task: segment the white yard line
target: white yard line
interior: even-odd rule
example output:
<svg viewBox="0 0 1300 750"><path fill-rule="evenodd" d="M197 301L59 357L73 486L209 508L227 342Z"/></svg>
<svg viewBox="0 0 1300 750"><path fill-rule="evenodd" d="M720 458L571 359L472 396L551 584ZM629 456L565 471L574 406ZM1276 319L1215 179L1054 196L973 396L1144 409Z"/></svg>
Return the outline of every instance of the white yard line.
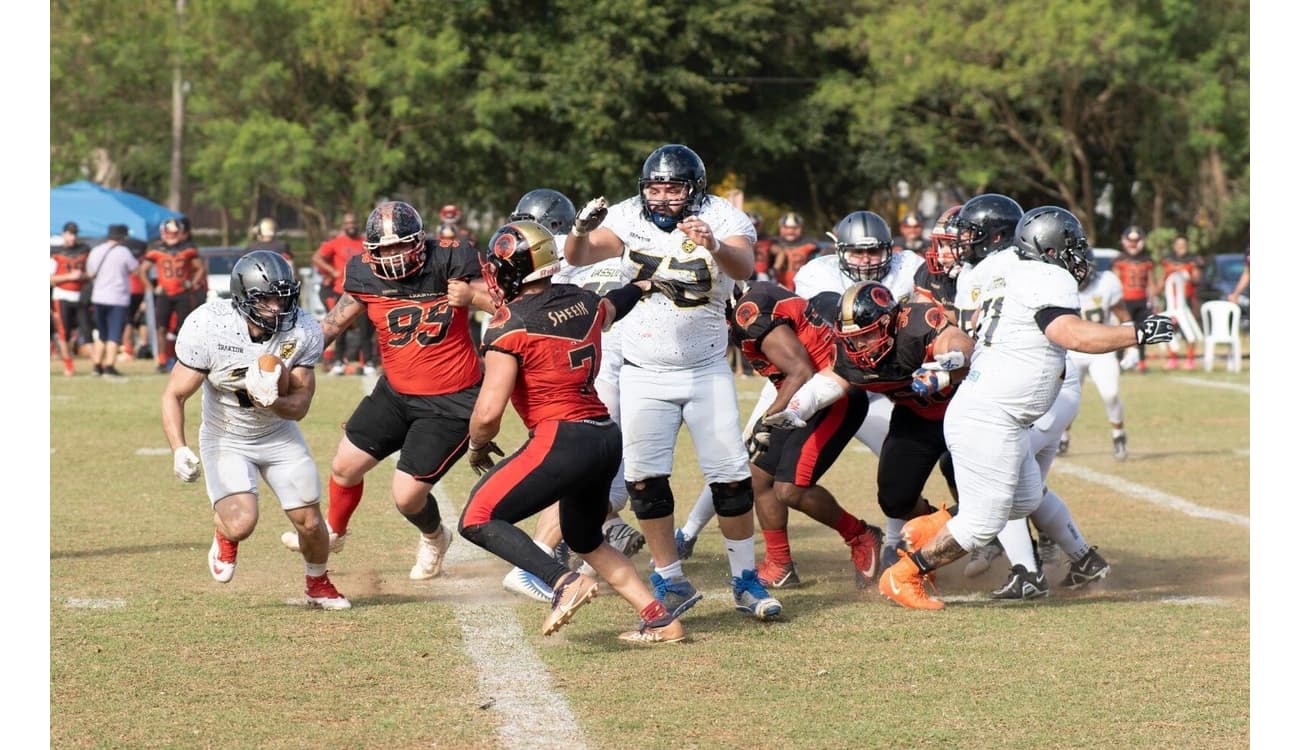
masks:
<svg viewBox="0 0 1300 750"><path fill-rule="evenodd" d="M65 600L65 606L71 608L104 609L120 608L126 606L126 601L121 599L105 599L69 598Z"/></svg>
<svg viewBox="0 0 1300 750"><path fill-rule="evenodd" d="M1236 383L1230 383L1200 378L1184 376L1170 376L1171 380L1192 385L1223 389L1245 394L1250 394L1250 388L1248 384L1244 385Z"/></svg>
<svg viewBox="0 0 1300 750"><path fill-rule="evenodd" d="M546 667L526 643L512 605L507 604L455 604L455 615L462 632L466 652L475 664L482 705L499 715L498 733L503 747L520 749L545 748L580 750L586 747L586 741L564 696L554 689ZM458 537L447 551L447 563L454 569L457 564L490 558L489 553ZM453 573L440 581L440 588L468 593L481 590L484 585L500 586L500 580L485 581L481 578L458 578ZM445 523L452 529L460 513L445 500L446 493L436 486L434 492Z"/></svg>
<svg viewBox="0 0 1300 750"><path fill-rule="evenodd" d="M1249 517L1224 511L1203 507L1186 500L1149 487L1065 461L1055 461L1052 466L1052 474L1062 473L1107 487L1130 497L1184 513L1193 517L1209 519L1249 528L1250 524Z"/></svg>

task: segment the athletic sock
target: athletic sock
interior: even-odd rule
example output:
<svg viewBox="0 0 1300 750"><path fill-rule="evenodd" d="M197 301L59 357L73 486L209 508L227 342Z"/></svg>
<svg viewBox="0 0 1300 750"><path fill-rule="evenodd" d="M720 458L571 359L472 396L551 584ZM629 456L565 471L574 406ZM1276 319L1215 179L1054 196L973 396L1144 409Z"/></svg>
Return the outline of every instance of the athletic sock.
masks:
<svg viewBox="0 0 1300 750"><path fill-rule="evenodd" d="M866 526L865 522L850 514L846 511L842 511L841 515L832 526L839 533L843 540L847 543L861 534L866 530Z"/></svg>
<svg viewBox="0 0 1300 750"><path fill-rule="evenodd" d="M885 546L898 546L901 542L901 530L908 520L904 519L887 518L885 527L884 542Z"/></svg>
<svg viewBox="0 0 1300 750"><path fill-rule="evenodd" d="M730 570L734 579L740 577L745 570L756 570L754 537L750 536L746 539L740 540L724 539Z"/></svg>
<svg viewBox="0 0 1300 750"><path fill-rule="evenodd" d="M306 576L313 578L318 578L325 575L327 571L327 563L314 564L310 563L305 563L305 570Z"/></svg>
<svg viewBox="0 0 1300 750"><path fill-rule="evenodd" d="M661 602L656 599L649 604L640 611L640 615L642 622L648 626L655 627L661 627L671 621L670 616L666 609Z"/></svg>
<svg viewBox="0 0 1300 750"><path fill-rule="evenodd" d="M765 562L775 565L782 565L792 562L787 530L762 530L765 543Z"/></svg>
<svg viewBox="0 0 1300 750"><path fill-rule="evenodd" d="M1013 565L1019 564L1024 566L1030 573L1038 571L1038 565L1028 527L1028 522L1022 519L1010 520L997 536L997 541L1001 544L1009 562Z"/></svg>
<svg viewBox="0 0 1300 750"><path fill-rule="evenodd" d="M333 532L341 536L347 531L349 520L356 510L362 498L365 480L351 487L340 486L331 476L328 485L330 504L328 511L328 523Z"/></svg>
<svg viewBox="0 0 1300 750"><path fill-rule="evenodd" d="M705 485L690 512L686 523L682 528L683 535L690 538L696 538L715 514L712 497L712 492L709 486Z"/></svg>
<svg viewBox="0 0 1300 750"><path fill-rule="evenodd" d="M684 575L680 559L665 567L656 566L655 572L663 578L668 579L681 577Z"/></svg>

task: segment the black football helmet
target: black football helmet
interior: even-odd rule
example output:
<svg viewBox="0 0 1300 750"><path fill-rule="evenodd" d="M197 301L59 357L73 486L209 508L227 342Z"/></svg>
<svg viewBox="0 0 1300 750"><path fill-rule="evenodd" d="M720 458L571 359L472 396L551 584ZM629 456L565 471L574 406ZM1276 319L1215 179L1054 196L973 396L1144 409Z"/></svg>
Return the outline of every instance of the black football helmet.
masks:
<svg viewBox="0 0 1300 750"><path fill-rule="evenodd" d="M536 221L555 235L567 235L572 228L576 215L576 209L570 199L558 191L546 188L541 188L530 191L521 197L508 221Z"/></svg>
<svg viewBox="0 0 1300 750"><path fill-rule="evenodd" d="M851 362L861 368L871 369L877 366L893 349L897 328L898 304L889 288L877 281L863 281L850 286L842 295L834 324L834 332L845 344L844 348Z"/></svg>
<svg viewBox="0 0 1300 750"><path fill-rule="evenodd" d="M994 252L1010 247L1014 242L1016 226L1024 214L1020 204L1005 195L989 193L976 196L965 203L957 216L956 227L958 233L957 246L959 259L975 265Z"/></svg>
<svg viewBox="0 0 1300 750"><path fill-rule="evenodd" d="M682 219L701 210L706 196L707 179L704 163L693 150L681 144L667 144L655 150L644 162L638 182L638 191L642 207L642 215L662 230L668 232L672 231ZM645 192L650 183L675 183L687 186L687 195L684 200L652 204L646 199ZM678 211L679 206L685 209Z"/></svg>
<svg viewBox="0 0 1300 750"><path fill-rule="evenodd" d="M372 270L377 277L392 280L404 278L413 274L421 268L427 256L424 226L420 215L412 205L401 201L390 201L379 204L370 214L366 223L362 259Z"/></svg>
<svg viewBox="0 0 1300 750"><path fill-rule="evenodd" d="M956 225L956 219L962 207L961 205L955 205L946 210L937 220L931 232L931 244L925 255L926 266L930 273L937 274L948 273L957 261L955 243L958 235ZM941 253L940 244L954 246Z"/></svg>
<svg viewBox="0 0 1300 750"><path fill-rule="evenodd" d="M1073 214L1064 208L1053 206L1043 206L1025 213L1015 230L1015 241L1017 252L1024 259L1041 261L1056 265L1068 271L1081 286L1088 276L1090 267L1087 253L1089 246L1080 222Z"/></svg>
<svg viewBox="0 0 1300 750"><path fill-rule="evenodd" d="M489 242L487 252L480 259L484 279L497 306L507 303L519 296L525 284L554 275L559 269L559 261L554 236L545 227L534 221L522 220L508 223L497 230Z"/></svg>
<svg viewBox="0 0 1300 750"><path fill-rule="evenodd" d="M266 250L257 250L244 255L233 265L230 276L230 289L233 307L247 320L267 332L282 332L290 330L296 321L301 284L289 263L278 253Z"/></svg>
<svg viewBox="0 0 1300 750"><path fill-rule="evenodd" d="M1094 252L1090 244L1086 248L1085 254L1087 261L1087 269L1083 278L1079 281L1078 286L1081 291L1091 283L1095 276L1096 261Z"/></svg>
<svg viewBox="0 0 1300 750"><path fill-rule="evenodd" d="M875 212L859 210L851 213L842 218L831 234L835 244L841 271L849 278L859 281L880 281L888 272L892 258L892 236L887 222ZM852 262L846 255L850 252L867 254L867 262L862 264Z"/></svg>

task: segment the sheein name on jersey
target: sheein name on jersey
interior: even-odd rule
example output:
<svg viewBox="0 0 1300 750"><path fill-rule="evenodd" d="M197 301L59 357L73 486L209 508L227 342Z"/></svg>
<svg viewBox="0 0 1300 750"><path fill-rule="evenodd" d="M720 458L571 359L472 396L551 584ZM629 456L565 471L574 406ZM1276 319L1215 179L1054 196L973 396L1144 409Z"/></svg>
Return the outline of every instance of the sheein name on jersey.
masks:
<svg viewBox="0 0 1300 750"><path fill-rule="evenodd" d="M548 313L548 317L553 325L558 327L561 323L579 316L584 316L590 314L584 302L579 302L575 304L558 311L553 311Z"/></svg>

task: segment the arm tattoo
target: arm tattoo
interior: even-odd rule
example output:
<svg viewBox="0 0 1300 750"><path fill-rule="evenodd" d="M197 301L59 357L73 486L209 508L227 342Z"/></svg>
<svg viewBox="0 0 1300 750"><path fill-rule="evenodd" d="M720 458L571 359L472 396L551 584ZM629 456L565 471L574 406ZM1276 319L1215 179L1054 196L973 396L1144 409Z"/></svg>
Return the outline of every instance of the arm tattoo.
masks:
<svg viewBox="0 0 1300 750"><path fill-rule="evenodd" d="M328 347L341 333L349 327L359 314L363 313L364 305L358 301L349 293L345 292L332 309L321 322L322 329L324 336L324 346Z"/></svg>

